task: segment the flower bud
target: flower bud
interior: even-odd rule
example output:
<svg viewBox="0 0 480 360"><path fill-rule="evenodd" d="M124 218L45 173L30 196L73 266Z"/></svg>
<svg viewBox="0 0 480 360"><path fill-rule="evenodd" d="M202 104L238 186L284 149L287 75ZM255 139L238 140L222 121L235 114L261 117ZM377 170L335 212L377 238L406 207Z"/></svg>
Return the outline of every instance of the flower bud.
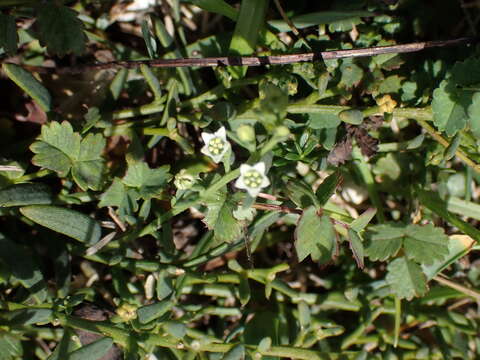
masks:
<svg viewBox="0 0 480 360"><path fill-rule="evenodd" d="M237 135L241 141L248 142L254 142L255 140L255 131L253 127L245 124L238 127L236 133L237 131Z"/></svg>

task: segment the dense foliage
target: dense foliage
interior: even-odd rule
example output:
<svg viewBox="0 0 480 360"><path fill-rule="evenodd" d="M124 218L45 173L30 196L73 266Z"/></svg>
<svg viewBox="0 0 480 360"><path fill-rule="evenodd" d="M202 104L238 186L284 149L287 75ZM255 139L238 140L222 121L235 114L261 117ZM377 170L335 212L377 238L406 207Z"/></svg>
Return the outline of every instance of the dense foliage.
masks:
<svg viewBox="0 0 480 360"><path fill-rule="evenodd" d="M480 57L476 44L442 47L409 54L392 53L280 65L158 68L144 64L133 68L98 69L87 65L115 60L201 58L217 56L278 55L381 46L475 35L480 16L478 1L374 0L288 1L270 0L54 1L0 0L0 59L2 63L0 127L0 359L309 359L471 359L480 357L478 302L480 298L480 263L477 257L480 214Z"/></svg>

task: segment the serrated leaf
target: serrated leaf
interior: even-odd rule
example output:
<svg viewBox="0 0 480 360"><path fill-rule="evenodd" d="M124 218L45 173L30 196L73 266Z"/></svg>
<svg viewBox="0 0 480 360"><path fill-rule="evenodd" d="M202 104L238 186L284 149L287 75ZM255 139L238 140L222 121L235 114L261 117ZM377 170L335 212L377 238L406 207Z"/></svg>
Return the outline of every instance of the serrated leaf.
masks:
<svg viewBox="0 0 480 360"><path fill-rule="evenodd" d="M23 90L40 106L43 111L47 112L51 110L51 98L49 93L47 89L32 75L27 71L17 65L8 63L3 63L2 68L8 77L18 86Z"/></svg>
<svg viewBox="0 0 480 360"><path fill-rule="evenodd" d="M433 278L443 270L455 262L460 258L466 255L472 248L475 242L471 237L467 235L456 234L449 237L448 248L448 253L445 259L437 260L429 265L422 265L423 271L429 280Z"/></svg>
<svg viewBox="0 0 480 360"><path fill-rule="evenodd" d="M404 298L408 300L412 299L414 297L419 297L425 294L428 289L425 276L420 266L414 262L405 257L401 257L391 261L387 268L388 272L386 280L394 294L400 298Z"/></svg>
<svg viewBox="0 0 480 360"><path fill-rule="evenodd" d="M87 190L89 188L93 190L100 190L103 183L103 176L105 169L105 164L104 160L101 156L106 144L105 138L100 134L89 134L80 142L80 149L77 160L75 159L72 171L72 175L77 183L83 190Z"/></svg>
<svg viewBox="0 0 480 360"><path fill-rule="evenodd" d="M366 248L366 255L372 260L384 260L395 255L402 246L408 259L421 263L429 264L436 260L442 260L448 252L448 237L444 234L442 229L436 228L431 224L423 226L412 224L408 225L391 223L392 224L383 224L375 226L371 226L367 234L369 241Z"/></svg>
<svg viewBox="0 0 480 360"><path fill-rule="evenodd" d="M74 132L70 122L65 121L61 123L53 122L48 125L42 125L41 134L36 142L29 147L35 154L32 161L35 165L49 169L57 172L63 177L67 175L72 165L73 159L78 158L81 138L79 134Z"/></svg>
<svg viewBox="0 0 480 360"><path fill-rule="evenodd" d="M121 180L124 184L130 187L136 188L143 199L148 199L161 194L165 188L167 182L171 180L172 176L169 172L170 166L166 165L151 170L145 162L134 162L129 165L126 176Z"/></svg>
<svg viewBox="0 0 480 360"><path fill-rule="evenodd" d="M72 53L78 55L85 53L85 46L87 38L84 32L83 24L78 18L76 12L68 7L61 5L57 5L53 3L47 3L39 6L38 9L37 20L38 36L42 45L46 46L48 50L51 54L55 54L62 56L68 53Z"/></svg>
<svg viewBox="0 0 480 360"><path fill-rule="evenodd" d="M107 354L110 349L113 345L113 340L108 337L104 337L100 339L88 344L83 346L79 349L72 352L68 354L68 360L83 360L87 359L92 360L96 360L100 359Z"/></svg>
<svg viewBox="0 0 480 360"><path fill-rule="evenodd" d="M16 52L17 48L18 35L17 34L15 19L13 16L0 13L0 49L2 47L7 54L12 55Z"/></svg>
<svg viewBox="0 0 480 360"><path fill-rule="evenodd" d="M365 250L365 255L374 261L383 261L390 257L395 255L401 247L404 234L404 230L405 226L401 224L380 224L382 225L371 226L366 234L367 243Z"/></svg>
<svg viewBox="0 0 480 360"><path fill-rule="evenodd" d="M405 229L405 237L403 243L406 256L410 259L426 265L432 264L436 260L443 260L448 253L448 236L445 235L443 229L437 228L430 224L423 226L412 224Z"/></svg>
<svg viewBox="0 0 480 360"><path fill-rule="evenodd" d="M355 86L362 80L363 74L363 69L359 67L359 66L352 62L346 62L341 65L340 70L342 74L341 77L340 84L347 88L351 88Z"/></svg>
<svg viewBox="0 0 480 360"><path fill-rule="evenodd" d="M16 184L0 190L0 207L20 206L38 204L50 204L52 201L52 195L50 189L47 185L38 183L26 183L22 184Z"/></svg>
<svg viewBox="0 0 480 360"><path fill-rule="evenodd" d="M20 212L25 216L36 223L62 234L66 235L81 242L84 242L90 245L96 243L100 239L101 233L100 225L95 220L84 214L74 210L55 206L45 205L32 205L30 206L20 208Z"/></svg>
<svg viewBox="0 0 480 360"><path fill-rule="evenodd" d="M445 131L448 136L452 136L465 127L467 123L467 110L468 99L464 93L460 91L453 91L456 89L451 89L451 84L446 80L444 80L437 89L434 90L432 103L433 121L439 130Z"/></svg>
<svg viewBox="0 0 480 360"><path fill-rule="evenodd" d="M113 181L109 188L101 195L99 204L98 205L99 207L114 206L119 207L123 207L125 199L126 191L126 186L122 183L121 179L116 177Z"/></svg>
<svg viewBox="0 0 480 360"><path fill-rule="evenodd" d="M237 205L234 200L227 196L225 189L218 191L211 195L205 198L205 204L208 210L206 215L203 221L206 223L209 228L214 230L214 237L217 242L225 242L230 243L236 240L241 236L243 228L243 224L234 217L233 213L236 209Z"/></svg>
<svg viewBox="0 0 480 360"><path fill-rule="evenodd" d="M310 255L313 261L317 261L321 264L330 260L333 253L335 241L335 235L333 226L328 216L318 216L315 207L311 206L304 211L295 230L295 247L299 261L303 261L306 257Z"/></svg>

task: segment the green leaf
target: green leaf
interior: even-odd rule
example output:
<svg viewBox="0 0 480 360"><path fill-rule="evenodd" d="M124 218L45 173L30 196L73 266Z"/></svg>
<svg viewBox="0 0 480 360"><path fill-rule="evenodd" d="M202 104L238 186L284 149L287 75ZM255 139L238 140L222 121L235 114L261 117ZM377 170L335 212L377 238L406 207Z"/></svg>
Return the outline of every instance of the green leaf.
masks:
<svg viewBox="0 0 480 360"><path fill-rule="evenodd" d="M81 138L79 134L74 132L70 123L66 121L60 123L54 122L42 126L41 133L37 141L32 144L29 148L36 154L31 161L36 165L58 172L60 176L64 177L69 173L73 160L79 157Z"/></svg>
<svg viewBox="0 0 480 360"><path fill-rule="evenodd" d="M434 123L440 131L444 131L448 136L452 136L465 127L467 123L467 107L469 99L463 92L455 89L451 89L451 83L446 80L444 80L437 89L434 90L432 103L433 121Z"/></svg>
<svg viewBox="0 0 480 360"><path fill-rule="evenodd" d="M266 10L268 6L268 0L242 0L240 7L240 10L238 18L230 45L230 52L236 55L247 55L251 54L256 50L257 40L261 30L263 29Z"/></svg>
<svg viewBox="0 0 480 360"><path fill-rule="evenodd" d="M340 125L341 121L337 114L331 113L308 113L308 126L313 129L325 129L336 128Z"/></svg>
<svg viewBox="0 0 480 360"><path fill-rule="evenodd" d="M362 112L363 111L352 109L351 110L347 110L341 111L338 115L339 119L344 122L349 124L360 125L363 121L364 116Z"/></svg>
<svg viewBox="0 0 480 360"><path fill-rule="evenodd" d="M56 122L52 122L48 125L43 125L41 134L36 141L29 148L36 154L31 161L36 165L58 172L60 176L65 177L72 169L72 175L76 183L84 190L90 189L95 190L100 190L103 184L103 176L105 168L104 160L101 156L106 143L105 138L100 134L88 134L83 140L78 133L73 131L71 124L65 121L61 123Z"/></svg>
<svg viewBox="0 0 480 360"><path fill-rule="evenodd" d="M338 186L342 180L342 178L338 172L334 172L322 181L322 182L316 190L315 195L318 200L319 206L324 206L328 201L334 194Z"/></svg>
<svg viewBox="0 0 480 360"><path fill-rule="evenodd" d="M386 280L394 294L400 298L404 298L409 300L415 297L419 297L425 295L428 289L425 276L420 266L414 262L409 260L405 257L401 257L391 261L387 268L388 272Z"/></svg>
<svg viewBox="0 0 480 360"><path fill-rule="evenodd" d="M207 11L219 14L229 18L234 21L236 21L238 16L238 11L230 5L223 0L190 0L193 4Z"/></svg>
<svg viewBox="0 0 480 360"><path fill-rule="evenodd" d="M310 255L313 261L317 261L321 264L331 260L335 242L335 235L333 226L328 216L318 216L316 208L312 206L304 210L295 231L295 247L299 261L303 261L306 257Z"/></svg>
<svg viewBox="0 0 480 360"><path fill-rule="evenodd" d="M46 284L42 273L31 251L29 251L16 243L5 237L0 232L0 258L7 266L12 275L17 279L19 283L30 291L38 304L42 303L46 300L48 293Z"/></svg>
<svg viewBox="0 0 480 360"><path fill-rule="evenodd" d="M84 32L83 24L78 18L76 12L68 7L49 2L38 6L37 21L38 36L42 45L47 47L48 51L52 54L63 56L68 53L72 53L78 55L82 55L85 51L85 46L87 38Z"/></svg>
<svg viewBox="0 0 480 360"><path fill-rule="evenodd" d="M222 359L223 360L244 360L245 358L245 346L241 344L240 344L233 347L227 352L225 354Z"/></svg>
<svg viewBox="0 0 480 360"><path fill-rule="evenodd" d="M137 309L137 315L140 323L145 324L158 318L162 316L172 309L174 303L170 300L165 300L149 305L143 306Z"/></svg>
<svg viewBox="0 0 480 360"><path fill-rule="evenodd" d="M475 241L480 242L480 231L469 223L462 220L455 215L448 211L448 203L441 199L440 199L438 195L432 192L417 189L416 193L421 204L425 206L443 219L459 229L474 239Z"/></svg>
<svg viewBox="0 0 480 360"><path fill-rule="evenodd" d="M448 236L445 235L443 229L434 227L431 223L423 226L413 224L408 226L405 230L404 247L406 256L410 259L426 265L432 264L436 260L443 260L448 253Z"/></svg>
<svg viewBox="0 0 480 360"><path fill-rule="evenodd" d="M390 257L394 256L398 252L402 245L402 241L404 234L404 230L405 226L401 224L380 224L382 225L371 226L366 234L367 242L365 250L365 255L374 261L383 261Z"/></svg>
<svg viewBox="0 0 480 360"><path fill-rule="evenodd" d="M50 204L52 201L52 195L50 189L47 185L39 183L25 183L21 184L16 184L0 190L0 207L7 207L40 204Z"/></svg>
<svg viewBox="0 0 480 360"><path fill-rule="evenodd" d="M0 320L5 321L10 325L23 325L25 326L35 324L45 324L53 320L54 313L51 309L30 307L15 310L0 314Z"/></svg>
<svg viewBox="0 0 480 360"><path fill-rule="evenodd" d="M299 208L304 209L312 205L319 209L321 205L315 195L311 186L303 180L295 179L287 183L286 188L289 199L295 203Z"/></svg>
<svg viewBox="0 0 480 360"><path fill-rule="evenodd" d="M423 271L429 280L433 278L443 270L454 263L459 259L467 254L475 243L472 238L467 235L462 235L458 234L456 235L452 235L449 237L448 248L448 252L447 256L443 259L434 261L431 265L422 265Z"/></svg>
<svg viewBox="0 0 480 360"><path fill-rule="evenodd" d="M24 91L40 106L43 111L47 112L51 110L51 99L50 95L48 91L35 77L25 70L19 66L14 64L7 63L3 63L2 68L6 75L18 86Z"/></svg>
<svg viewBox="0 0 480 360"><path fill-rule="evenodd" d="M354 63L350 61L351 62L345 62L341 65L340 70L342 74L339 85L347 88L351 88L357 85L362 80L364 71L359 66Z"/></svg>
<svg viewBox="0 0 480 360"><path fill-rule="evenodd" d="M84 214L77 211L60 207L47 205L32 205L30 206L20 208L20 212L25 216L36 223L62 234L66 235L81 242L85 242L89 245L96 243L100 239L101 233L100 225L95 220Z"/></svg>
<svg viewBox="0 0 480 360"><path fill-rule="evenodd" d="M203 221L209 228L214 230L214 237L217 242L224 242L231 243L238 239L242 234L243 226L242 222L238 221L233 215L237 205L231 197L227 197L226 190L225 188L207 196L204 200L208 211Z"/></svg>
<svg viewBox="0 0 480 360"><path fill-rule="evenodd" d="M109 188L101 195L99 205L98 203L98 207L115 206L120 208L125 206L125 201L127 200L126 195L126 186L122 182L120 178L116 177L113 181Z"/></svg>
<svg viewBox="0 0 480 360"><path fill-rule="evenodd" d="M100 339L88 344L83 346L79 349L72 352L68 354L68 360L83 360L87 359L92 360L97 360L105 356L113 345L113 340L108 337L104 337Z"/></svg>
<svg viewBox="0 0 480 360"><path fill-rule="evenodd" d="M23 355L23 350L21 342L21 336L12 334L8 332L4 331L0 331L0 360L10 360L17 359Z"/></svg>
<svg viewBox="0 0 480 360"><path fill-rule="evenodd" d="M480 92L477 92L473 95L472 99L472 103L468 108L468 112L469 120L468 118L470 128L474 136L478 139L480 138Z"/></svg>
<svg viewBox="0 0 480 360"><path fill-rule="evenodd" d="M147 65L143 64L141 64L140 69L145 79L153 93L155 101L159 101L162 97L162 93L160 83L157 78L153 72Z"/></svg>
<svg viewBox="0 0 480 360"><path fill-rule="evenodd" d="M391 223L393 224L383 224L370 227L367 233L369 240L366 250L366 255L372 260L385 260L390 257L395 255L403 245L406 256L410 259L420 263L430 264L435 260L442 260L448 252L448 237L444 234L442 229L436 228L430 224L423 226L413 224L407 225Z"/></svg>
<svg viewBox="0 0 480 360"><path fill-rule="evenodd" d="M365 11L359 11L355 10L353 11L330 11L314 12L293 17L290 19L293 23L298 29L324 24L328 24L339 21L344 20L350 20L359 17L370 17L375 15L371 12ZM280 32L286 32L291 30L289 26L285 21L281 20L274 20L267 22L273 27Z"/></svg>
<svg viewBox="0 0 480 360"><path fill-rule="evenodd" d="M168 164L155 169L150 169L145 162L133 162L129 164L126 176L121 180L124 184L130 187L136 188L143 199L148 199L160 195L165 189L167 182L171 180L172 176L169 172L170 168Z"/></svg>
<svg viewBox="0 0 480 360"><path fill-rule="evenodd" d="M84 190L90 189L95 190L101 190L103 183L103 176L105 169L105 163L102 157L102 152L106 145L106 139L100 134L89 134L81 141L79 154L77 159L75 159L72 171L72 175L77 184Z"/></svg>
<svg viewBox="0 0 480 360"><path fill-rule="evenodd" d="M373 208L369 208L364 212L356 219L351 223L350 224L350 228L355 231L357 232L361 232L369 223L373 218L375 215L377 210Z"/></svg>
<svg viewBox="0 0 480 360"><path fill-rule="evenodd" d="M12 55L16 52L17 48L18 37L16 27L15 19L13 16L0 13L0 48L3 48L7 54Z"/></svg>
<svg viewBox="0 0 480 360"><path fill-rule="evenodd" d="M451 74L451 78L455 85L466 86L472 85L480 83L480 59L472 57L460 62L456 62L452 69Z"/></svg>
<svg viewBox="0 0 480 360"><path fill-rule="evenodd" d="M364 265L364 250L363 241L360 235L355 231L350 228L349 230L348 228L348 239L352 253L359 268L363 269Z"/></svg>

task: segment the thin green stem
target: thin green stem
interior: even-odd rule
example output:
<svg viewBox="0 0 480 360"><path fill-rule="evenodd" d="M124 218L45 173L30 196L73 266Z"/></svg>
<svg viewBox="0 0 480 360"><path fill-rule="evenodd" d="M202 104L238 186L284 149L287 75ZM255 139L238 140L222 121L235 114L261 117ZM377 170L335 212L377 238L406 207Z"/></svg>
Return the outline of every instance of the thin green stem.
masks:
<svg viewBox="0 0 480 360"><path fill-rule="evenodd" d="M47 176L54 173L53 171L47 169L43 169L38 171L37 172L25 175L15 180L16 183L24 182L39 178Z"/></svg>

